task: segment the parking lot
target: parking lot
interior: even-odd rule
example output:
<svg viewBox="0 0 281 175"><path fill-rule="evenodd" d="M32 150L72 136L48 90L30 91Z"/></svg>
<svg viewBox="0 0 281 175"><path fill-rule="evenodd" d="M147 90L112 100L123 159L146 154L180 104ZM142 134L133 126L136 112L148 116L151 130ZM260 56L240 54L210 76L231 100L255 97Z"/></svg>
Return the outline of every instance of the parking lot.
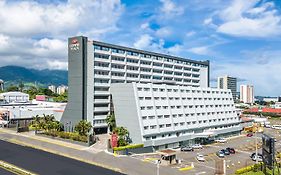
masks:
<svg viewBox="0 0 281 175"><path fill-rule="evenodd" d="M233 174L238 169L250 165L254 164L255 162L251 160L250 155L255 152L256 147L256 143L255 134L251 137L247 137L246 134L242 134L242 135L235 137L227 139L227 143L215 143L203 146L203 149L196 149L193 151L188 152L183 152L179 149L175 149L177 155L177 159L180 159L181 164L171 166L171 168L176 168L180 170L181 168L189 166L194 165L194 168L186 170L190 174L198 175L201 174L215 174L216 164L219 160L226 160L226 168L227 174ZM265 128L263 133L267 133L273 136L277 139L276 146L276 150L281 153L281 133L280 135L281 130L277 130ZM216 155L216 151L230 147L235 149L236 153L225 156L225 158L220 158ZM154 163L157 159L157 155L141 155L133 157L149 163ZM261 153L262 140L261 138L262 134L258 132L257 137L258 152ZM205 158L205 162L199 162L196 158L197 154L202 154ZM184 174L183 172L178 174Z"/></svg>

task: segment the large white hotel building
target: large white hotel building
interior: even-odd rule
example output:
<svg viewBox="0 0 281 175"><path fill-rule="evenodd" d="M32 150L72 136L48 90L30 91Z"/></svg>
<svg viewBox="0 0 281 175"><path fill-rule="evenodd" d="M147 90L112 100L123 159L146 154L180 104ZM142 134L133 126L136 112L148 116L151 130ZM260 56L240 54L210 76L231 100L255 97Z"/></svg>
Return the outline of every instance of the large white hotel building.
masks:
<svg viewBox="0 0 281 175"><path fill-rule="evenodd" d="M189 130L197 127L201 131L210 133L212 129L222 129L218 134L228 133L229 127L237 128L230 131L234 133L239 131L239 119L233 106L233 100L229 90L213 90L209 88L209 61L198 61L162 54L125 47L96 41L91 41L86 37L80 36L78 37L69 38L68 59L69 64L68 74L69 96L68 103L62 118L62 122L73 125L80 120L84 119L92 122L95 133L101 133L107 131L106 117L110 112L115 111L117 125L123 126L129 129L130 135L141 132L141 136L139 135L132 139L134 143L142 143L146 142L148 147L152 140L164 139L162 132L171 137L175 135L181 138L186 138L172 143L177 144L194 138L180 137L192 131L197 132L197 130ZM159 114L155 111L158 106L137 106L142 103L153 104L158 103L157 99L150 95L154 94L153 87L160 89L158 99L162 99L160 108L163 109L161 114L166 123L161 124L158 119ZM154 125L144 125L145 117L156 119ZM124 99L125 96L120 96L125 89L131 92L135 95ZM129 115L129 110L123 108L127 105L131 105L135 107L137 111ZM125 122L131 119L138 122L139 127L131 130L132 122ZM144 102L137 94L148 93L143 96ZM138 92L140 88L145 89L149 88L149 91ZM171 147L170 141L166 141L164 145ZM175 92L169 95L168 90L170 89ZM219 97L212 93L213 91L218 92ZM179 112L173 113L172 107ZM150 107L155 112L150 114ZM153 144L160 146L158 142L153 142ZM180 119L176 121L174 114ZM160 129L164 124L166 129ZM127 104L132 102L134 97L134 104ZM177 88L179 92L175 91ZM160 92L164 89L163 93ZM186 115L192 116L191 118Z"/></svg>

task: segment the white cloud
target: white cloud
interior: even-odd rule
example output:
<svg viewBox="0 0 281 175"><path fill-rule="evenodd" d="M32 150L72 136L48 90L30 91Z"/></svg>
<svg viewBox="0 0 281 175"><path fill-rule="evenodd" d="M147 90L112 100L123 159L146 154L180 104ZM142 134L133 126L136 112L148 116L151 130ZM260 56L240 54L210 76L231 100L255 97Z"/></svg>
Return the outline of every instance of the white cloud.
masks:
<svg viewBox="0 0 281 175"><path fill-rule="evenodd" d="M163 27L161 28L155 31L157 32L155 33L156 35L157 36L161 38L165 37L163 38L170 36L172 33L171 29L170 29L167 27Z"/></svg>
<svg viewBox="0 0 281 175"><path fill-rule="evenodd" d="M55 69L53 68L63 69L67 69L67 38L76 35L86 35L91 38L98 39L102 38L107 32L113 32L118 30L117 23L124 8L120 0L70 0L66 2L48 3L39 3L35 1L14 1L0 0L0 19L1 23L0 32L0 66L11 65L17 65L42 69L46 68Z"/></svg>
<svg viewBox="0 0 281 175"><path fill-rule="evenodd" d="M133 44L134 46L135 47L140 49L144 49L148 47L152 44L153 37L151 37L151 36L147 34L142 34L144 35L141 35L137 41Z"/></svg>
<svg viewBox="0 0 281 175"><path fill-rule="evenodd" d="M202 46L198 47L193 47L187 50L190 52L200 55L209 55L210 53L209 46Z"/></svg>
<svg viewBox="0 0 281 175"><path fill-rule="evenodd" d="M141 29L146 30L146 29L150 29L149 24L148 22L141 24L140 28L141 26Z"/></svg>
<svg viewBox="0 0 281 175"><path fill-rule="evenodd" d="M235 0L231 5L221 12L220 12L218 16L224 23L218 24L217 32L228 34L234 36L251 37L270 37L275 36L281 34L281 17L275 8L274 4L269 2L264 2L260 0L246 0L248 1L240 0ZM206 19L206 22L210 21Z"/></svg>
<svg viewBox="0 0 281 175"><path fill-rule="evenodd" d="M186 35L188 37L190 37L196 34L196 32L194 31L189 31L191 32L187 32Z"/></svg>
<svg viewBox="0 0 281 175"><path fill-rule="evenodd" d="M162 4L161 10L166 16L167 17L172 17L182 15L184 12L184 8L182 6L178 5L177 5L171 0L160 0L160 1Z"/></svg>
<svg viewBox="0 0 281 175"><path fill-rule="evenodd" d="M277 96L281 95L280 87L281 83L280 79L281 71L280 66L281 68L281 51L271 50L257 50L255 51L243 51L241 55L244 59L237 61L234 60L230 61L215 61L211 63L213 69L211 74L213 79L221 75L228 74L237 78L247 80L242 84L253 84L255 91L255 95L266 95Z"/></svg>

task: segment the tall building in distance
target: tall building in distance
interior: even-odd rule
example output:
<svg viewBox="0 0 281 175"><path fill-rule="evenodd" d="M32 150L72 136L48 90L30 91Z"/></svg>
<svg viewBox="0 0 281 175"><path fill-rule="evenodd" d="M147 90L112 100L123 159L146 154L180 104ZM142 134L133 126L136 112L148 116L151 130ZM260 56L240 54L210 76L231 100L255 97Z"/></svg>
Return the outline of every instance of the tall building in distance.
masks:
<svg viewBox="0 0 281 175"><path fill-rule="evenodd" d="M1 78L0 80L0 91L3 91L4 89L4 82Z"/></svg>
<svg viewBox="0 0 281 175"><path fill-rule="evenodd" d="M254 102L254 87L251 85L240 85L240 101L242 101L244 103L253 104Z"/></svg>
<svg viewBox="0 0 281 175"><path fill-rule="evenodd" d="M56 89L56 93L60 95L64 93L68 90L68 87L64 85L60 85L62 86L58 86Z"/></svg>
<svg viewBox="0 0 281 175"><path fill-rule="evenodd" d="M107 132L107 127L106 118L112 108L110 88L111 84L118 83L133 83L131 82L145 83L172 84L177 85L206 88L209 87L209 61L199 61L177 57L169 55L152 52L100 42L88 40L87 37L80 36L78 37L69 38L68 43L69 44L68 51L68 103L62 118L62 122L74 124L83 119L92 122L95 133Z"/></svg>
<svg viewBox="0 0 281 175"><path fill-rule="evenodd" d="M50 90L54 93L56 93L56 86L52 85L49 85L48 88Z"/></svg>
<svg viewBox="0 0 281 175"><path fill-rule="evenodd" d="M237 78L226 75L225 76L219 77L218 76L217 87L220 89L229 89L231 90L234 101L237 100Z"/></svg>

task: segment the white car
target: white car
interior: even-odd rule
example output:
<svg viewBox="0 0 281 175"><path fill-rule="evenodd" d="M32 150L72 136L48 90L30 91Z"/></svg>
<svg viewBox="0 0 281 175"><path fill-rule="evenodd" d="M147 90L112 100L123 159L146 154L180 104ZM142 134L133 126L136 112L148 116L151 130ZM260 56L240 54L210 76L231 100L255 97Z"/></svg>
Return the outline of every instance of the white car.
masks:
<svg viewBox="0 0 281 175"><path fill-rule="evenodd" d="M216 141L214 142L222 143L226 143L228 141L224 138L219 138L214 140Z"/></svg>
<svg viewBox="0 0 281 175"><path fill-rule="evenodd" d="M201 154L197 154L196 158L199 162L200 161L204 162L205 160L204 156Z"/></svg>
<svg viewBox="0 0 281 175"><path fill-rule="evenodd" d="M203 147L203 146L199 144L196 144L192 145L192 148L195 149L202 149Z"/></svg>
<svg viewBox="0 0 281 175"><path fill-rule="evenodd" d="M254 155L252 158L253 161L257 161L256 160L259 162L262 162L263 160L262 156L257 155L259 156Z"/></svg>

